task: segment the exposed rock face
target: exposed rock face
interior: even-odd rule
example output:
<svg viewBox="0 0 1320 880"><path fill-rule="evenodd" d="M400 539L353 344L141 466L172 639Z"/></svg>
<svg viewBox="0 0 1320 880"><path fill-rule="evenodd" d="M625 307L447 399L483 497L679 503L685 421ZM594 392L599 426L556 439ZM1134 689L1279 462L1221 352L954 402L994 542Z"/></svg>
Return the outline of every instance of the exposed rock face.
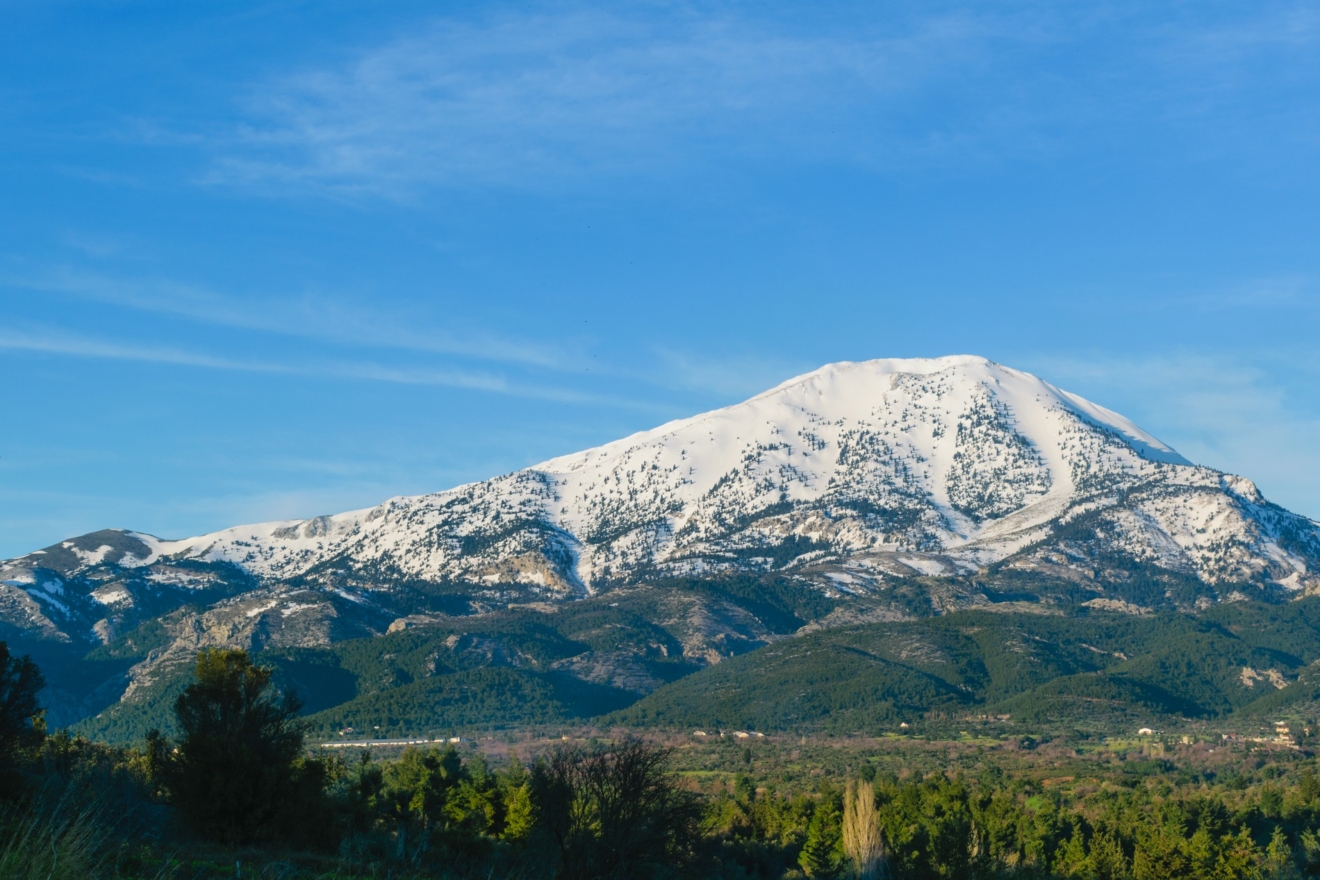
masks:
<svg viewBox="0 0 1320 880"><path fill-rule="evenodd" d="M210 601L290 578L356 595L401 583L464 584L467 597L495 606L531 596L556 601L658 576L746 570L795 570L833 589L862 592L893 577L967 575L994 563L1099 588L1134 560L1205 583L1272 585L1299 592L1320 586L1320 527L1266 502L1250 481L1194 465L1120 416L1020 372L973 357L832 365L741 403L516 473L430 495L395 499L372 509L301 521L240 527L179 542L113 530L84 535L0 567L0 614L12 625L51 637L102 641L189 598Z"/></svg>
<svg viewBox="0 0 1320 880"><path fill-rule="evenodd" d="M1249 480L1194 465L1126 419L1025 373L973 357L835 364L795 379L750 400L507 475L428 495L393 499L374 508L306 520L243 526L175 542L117 529L97 532L0 564L0 623L27 638L89 646L112 641L145 621L161 618L171 640L133 680L145 680L148 668L208 645L310 645L407 626L439 611L469 615L529 602L557 603L678 577L778 572L855 602L829 619L874 620L902 616L917 603L936 610L1020 599L1048 588L1069 601L1139 611L1160 604L1187 607L1241 596L1320 591L1320 525L1268 503ZM694 662L711 662L766 639L755 623L710 605L667 608L656 607ZM594 657L563 664L573 675L634 690L653 686L631 659Z"/></svg>

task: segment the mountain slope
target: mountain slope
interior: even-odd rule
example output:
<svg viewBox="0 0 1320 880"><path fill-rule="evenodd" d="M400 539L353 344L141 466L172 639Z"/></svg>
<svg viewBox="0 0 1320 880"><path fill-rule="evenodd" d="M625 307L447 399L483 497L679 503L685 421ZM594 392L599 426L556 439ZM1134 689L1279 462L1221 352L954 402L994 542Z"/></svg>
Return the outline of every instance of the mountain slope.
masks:
<svg viewBox="0 0 1320 880"><path fill-rule="evenodd" d="M319 584L370 589L397 582L464 583L496 603L523 594L565 599L649 577L794 567L825 584L866 587L894 576L970 574L994 563L1095 583L1100 556L1114 554L1211 584L1271 584L1295 590L1320 586L1320 527L1267 503L1250 481L1192 465L1126 419L1024 373L974 357L836 364L805 375L738 405L677 422L505 476L429 495L393 499L372 509L298 521L244 526L177 542L135 533L98 532L5 564L0 577L10 588L6 616L21 626L57 625L64 598L43 588L45 575L147 568L155 585L227 588L234 578L217 576L217 564L265 582L302 578ZM139 599L138 592L116 586L91 593L101 608ZM1051 541L1053 531L1082 518L1090 524L1087 534ZM209 566L203 574L179 568L189 563Z"/></svg>
<svg viewBox="0 0 1320 880"><path fill-rule="evenodd" d="M771 645L662 687L606 720L636 726L757 729L768 731L823 729L838 733L874 733L925 720L1000 716L1034 724L1058 722L1104 727L1165 719L1219 719L1272 712L1292 715L1315 699L1314 675L1320 660L1320 599L1312 597L1281 609L1256 603L1231 603L1196 616L1174 613L1136 617L1101 611L1077 616L962 611L934 618L826 630Z"/></svg>
<svg viewBox="0 0 1320 880"><path fill-rule="evenodd" d="M805 624L828 613L835 603L806 588L769 577L719 582L676 582L650 587L623 587L606 595L560 605L539 604L464 616L419 615L397 621L382 634L332 639L290 639L279 633L263 634L244 613L235 632L217 609L185 609L152 621L90 653L82 662L61 668L51 651L38 652L43 669L64 670L55 685L68 688L67 677L121 676L120 688L110 699L79 714L66 711L51 723L64 724L95 714L77 727L85 735L122 741L140 740L150 728L168 723L171 703L191 676L196 648L232 644L251 650L258 662L276 667L278 684L300 693L318 736L332 734L346 727L401 735L478 726L488 728L582 718L630 704L641 696L701 668L790 636ZM257 598L248 609L261 608L271 600ZM489 686L491 694L471 692Z"/></svg>
<svg viewBox="0 0 1320 880"><path fill-rule="evenodd" d="M1111 544L1134 558L1190 574L1207 583L1266 581L1295 589L1320 584L1312 565L1320 556L1317 525L1268 505L1249 481L1192 465L1124 418L1023 373L974 357L832 365L741 403L493 480L332 517L239 529L153 547L156 555L232 562L259 576L313 575L361 584L385 574L426 581L524 585L549 594L574 595L655 574L694 574L846 560L873 576L966 573L1013 555L1045 537L1044 527L1101 508ZM1059 563L1037 554L1042 565Z"/></svg>
<svg viewBox="0 0 1320 880"><path fill-rule="evenodd" d="M141 633L158 621L160 643L94 684L65 689L60 717L82 717L151 685L203 646L229 644L261 651L323 646L448 617L486 615L529 603L562 603L680 579L690 584L750 576L759 590L782 579L831 603L827 613L799 621L815 628L915 617L967 607L1022 602L1142 611L1157 608L1192 610L1243 597L1272 600L1320 589L1320 525L1268 503L1249 480L1194 465L1125 418L1025 373L973 356L835 364L794 379L738 405L685 419L505 476L331 516L237 527L178 541L117 529L95 532L0 564L0 637L57 646L70 656ZM718 639L756 641L768 631L756 594L748 594L734 615L714 600L694 600L693 627L703 632L685 659L700 666L719 660ZM593 650L568 672L584 682L634 680L635 658Z"/></svg>

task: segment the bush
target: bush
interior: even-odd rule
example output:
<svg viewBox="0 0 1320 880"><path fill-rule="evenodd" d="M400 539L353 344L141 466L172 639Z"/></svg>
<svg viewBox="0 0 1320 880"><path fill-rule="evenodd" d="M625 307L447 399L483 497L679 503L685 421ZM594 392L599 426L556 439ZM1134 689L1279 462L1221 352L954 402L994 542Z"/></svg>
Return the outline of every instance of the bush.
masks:
<svg viewBox="0 0 1320 880"><path fill-rule="evenodd" d="M694 864L699 834L699 807L693 795L678 786L678 780L668 769L669 753L633 738L615 746L593 748L561 747L534 769L532 784L540 825L558 855L557 877L566 880L597 880L662 876Z"/></svg>

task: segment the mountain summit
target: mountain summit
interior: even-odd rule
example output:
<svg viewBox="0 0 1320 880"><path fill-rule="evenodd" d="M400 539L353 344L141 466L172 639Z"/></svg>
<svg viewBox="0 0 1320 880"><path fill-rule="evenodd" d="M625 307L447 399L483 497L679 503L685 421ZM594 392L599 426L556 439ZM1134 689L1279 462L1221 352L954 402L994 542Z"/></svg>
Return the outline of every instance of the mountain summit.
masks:
<svg viewBox="0 0 1320 880"><path fill-rule="evenodd" d="M1320 525L1267 502L1248 479L1196 466L1122 416L1021 371L972 356L830 364L737 404L496 478L333 516L242 526L175 542L117 529L88 534L0 564L0 635L66 654L58 718L79 719L138 693L168 693L168 683L202 645L235 645L254 650L303 649L418 627L448 628L442 651L452 664L537 669L558 656L542 673L636 695L680 674L806 628L926 616L965 607L1095 608L1138 613L1160 607L1191 611L1240 598L1275 600L1320 590ZM551 616L574 633L536 652L479 627L501 614ZM602 605L615 622L582 629ZM101 655L121 666L86 666Z"/></svg>
<svg viewBox="0 0 1320 880"><path fill-rule="evenodd" d="M1320 588L1320 525L1268 503L1249 480L1195 465L1127 419L1029 374L974 356L829 364L745 401L497 478L426 495L396 498L370 509L302 520L243 526L180 541L121 531L96 532L0 565L0 615L19 628L77 640L106 640L132 622L204 593L231 596L282 582L361 606L400 586L458 596L487 609L518 601L579 598L612 588L673 577L715 577L737 572L781 573L829 592L882 599L893 583L925 583L937 608L1046 592L1073 602L1100 601L1132 606L1205 604L1240 594L1295 592Z"/></svg>

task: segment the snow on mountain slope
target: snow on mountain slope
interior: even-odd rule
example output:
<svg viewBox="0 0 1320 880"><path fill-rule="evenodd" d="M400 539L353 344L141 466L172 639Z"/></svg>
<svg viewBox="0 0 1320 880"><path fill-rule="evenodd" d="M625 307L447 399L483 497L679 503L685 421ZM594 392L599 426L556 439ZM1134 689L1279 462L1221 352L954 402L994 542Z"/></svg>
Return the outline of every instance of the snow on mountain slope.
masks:
<svg viewBox="0 0 1320 880"><path fill-rule="evenodd" d="M741 404L688 418L512 474L427 495L393 499L374 508L305 520L242 526L177 542L123 532L132 552L76 546L82 569L108 560L121 568L228 563L263 581L301 578L303 582L369 590L402 582L455 583L568 597L657 576L739 570L790 570L834 589L866 590L895 577L970 574L990 566L1075 580L1102 594L1104 582L1119 577L1119 557L1204 583L1273 585L1292 590L1320 588L1320 526L1265 502L1250 481L1196 466L1123 417L1028 374L974 356L832 364L784 383ZM40 558L32 555L0 566L0 580L44 608L57 598L32 599Z"/></svg>

